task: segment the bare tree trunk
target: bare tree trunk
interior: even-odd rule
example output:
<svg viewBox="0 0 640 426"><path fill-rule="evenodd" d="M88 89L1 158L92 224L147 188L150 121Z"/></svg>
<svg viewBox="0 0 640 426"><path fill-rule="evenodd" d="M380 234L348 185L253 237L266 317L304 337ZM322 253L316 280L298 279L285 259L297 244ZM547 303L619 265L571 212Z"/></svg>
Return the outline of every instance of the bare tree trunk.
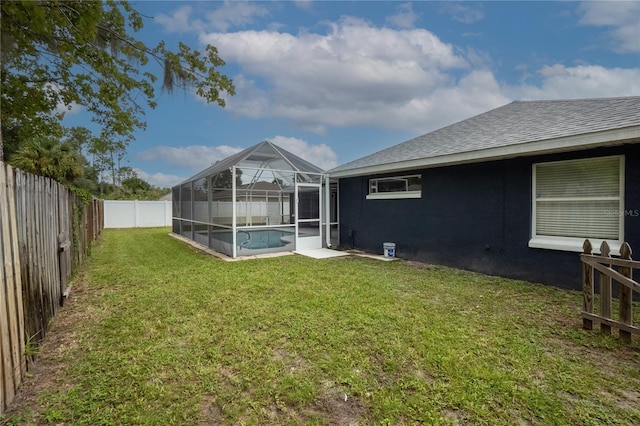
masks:
<svg viewBox="0 0 640 426"><path fill-rule="evenodd" d="M116 184L115 163L114 158L114 150L112 149L110 150L111 162L112 182L112 183L115 188Z"/></svg>
<svg viewBox="0 0 640 426"><path fill-rule="evenodd" d="M4 161L3 150L3 145L2 132L1 125L0 128L0 161Z"/></svg>

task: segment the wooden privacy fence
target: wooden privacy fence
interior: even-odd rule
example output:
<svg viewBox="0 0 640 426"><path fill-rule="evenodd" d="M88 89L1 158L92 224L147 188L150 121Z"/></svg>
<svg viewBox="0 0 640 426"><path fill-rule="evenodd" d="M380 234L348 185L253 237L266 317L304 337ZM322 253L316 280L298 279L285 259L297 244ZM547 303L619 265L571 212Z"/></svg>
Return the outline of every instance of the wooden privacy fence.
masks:
<svg viewBox="0 0 640 426"><path fill-rule="evenodd" d="M0 239L2 258L0 296L0 414L12 400L26 370L25 343L36 344L44 338L49 322L62 304L68 287L68 279L89 254L92 241L98 237L103 227L103 209L101 200L84 201L63 185L51 179L26 173L0 162Z"/></svg>
<svg viewBox="0 0 640 426"><path fill-rule="evenodd" d="M640 262L631 260L632 253L631 248L626 242L620 247L620 258L611 258L609 245L604 241L600 248L600 255L592 254L593 248L589 240L585 240L581 257L583 268L583 329L593 330L593 322L599 322L602 333L610 335L613 327L618 328L620 338L627 343L631 343L633 334L640 334L640 327L634 326L633 321L633 292L640 292L640 284L632 279L634 269L640 269ZM599 315L594 312L594 293L595 271L599 271L600 305ZM612 309L613 287L614 282L619 283L618 295L619 303L618 310L619 320L613 319Z"/></svg>
<svg viewBox="0 0 640 426"><path fill-rule="evenodd" d="M5 406L11 402L26 370L24 330L24 321L21 274L21 268L18 243L13 174L9 168L0 163L0 219L0 243L2 247L2 265L0 265L0 277L2 281L0 288L0 414L4 411Z"/></svg>

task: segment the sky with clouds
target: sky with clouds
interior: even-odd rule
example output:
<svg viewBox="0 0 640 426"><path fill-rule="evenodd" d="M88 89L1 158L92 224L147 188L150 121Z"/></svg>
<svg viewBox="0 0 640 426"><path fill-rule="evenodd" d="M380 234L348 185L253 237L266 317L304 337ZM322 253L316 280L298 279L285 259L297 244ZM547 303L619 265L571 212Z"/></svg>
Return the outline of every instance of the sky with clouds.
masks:
<svg viewBox="0 0 640 426"><path fill-rule="evenodd" d="M131 4L148 18L139 36L151 45L163 39L170 47L181 41L200 50L208 44L216 46L226 65L219 70L233 79L237 95L226 98L226 108L208 104L191 93L160 94L158 108L146 112L147 129L136 134L136 140L129 145L127 160L143 179L157 186L174 185L223 158L267 139L323 168L328 169L515 100L608 97L640 95L640 1L577 2L438 2L332 1L238 2L140 1ZM80 108L78 112L67 117L68 125L82 125L88 118Z"/></svg>

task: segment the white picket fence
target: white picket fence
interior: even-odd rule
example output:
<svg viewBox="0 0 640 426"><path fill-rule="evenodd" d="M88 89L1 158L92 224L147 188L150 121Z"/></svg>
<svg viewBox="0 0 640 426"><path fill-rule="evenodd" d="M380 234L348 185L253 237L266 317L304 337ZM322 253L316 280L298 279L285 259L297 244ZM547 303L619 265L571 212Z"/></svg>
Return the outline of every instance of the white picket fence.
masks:
<svg viewBox="0 0 640 426"><path fill-rule="evenodd" d="M149 201L127 200L104 200L104 228L125 228L148 227L167 227L172 225L172 208L171 201Z"/></svg>

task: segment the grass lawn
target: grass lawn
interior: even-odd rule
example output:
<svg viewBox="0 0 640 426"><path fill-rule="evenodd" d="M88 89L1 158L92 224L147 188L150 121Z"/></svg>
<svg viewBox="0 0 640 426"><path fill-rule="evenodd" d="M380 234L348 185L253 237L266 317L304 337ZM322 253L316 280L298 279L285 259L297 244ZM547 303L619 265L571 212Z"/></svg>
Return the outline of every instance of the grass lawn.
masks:
<svg viewBox="0 0 640 426"><path fill-rule="evenodd" d="M581 293L406 261L386 262L357 257L316 260L297 255L229 263L200 253L167 235L168 229L106 230L75 283L71 298L56 318L18 403L3 418L10 424L138 425L257 424L416 424L559 425L640 424L640 341L636 335L632 347L621 345L617 339L581 330ZM640 307L634 307L637 324Z"/></svg>

